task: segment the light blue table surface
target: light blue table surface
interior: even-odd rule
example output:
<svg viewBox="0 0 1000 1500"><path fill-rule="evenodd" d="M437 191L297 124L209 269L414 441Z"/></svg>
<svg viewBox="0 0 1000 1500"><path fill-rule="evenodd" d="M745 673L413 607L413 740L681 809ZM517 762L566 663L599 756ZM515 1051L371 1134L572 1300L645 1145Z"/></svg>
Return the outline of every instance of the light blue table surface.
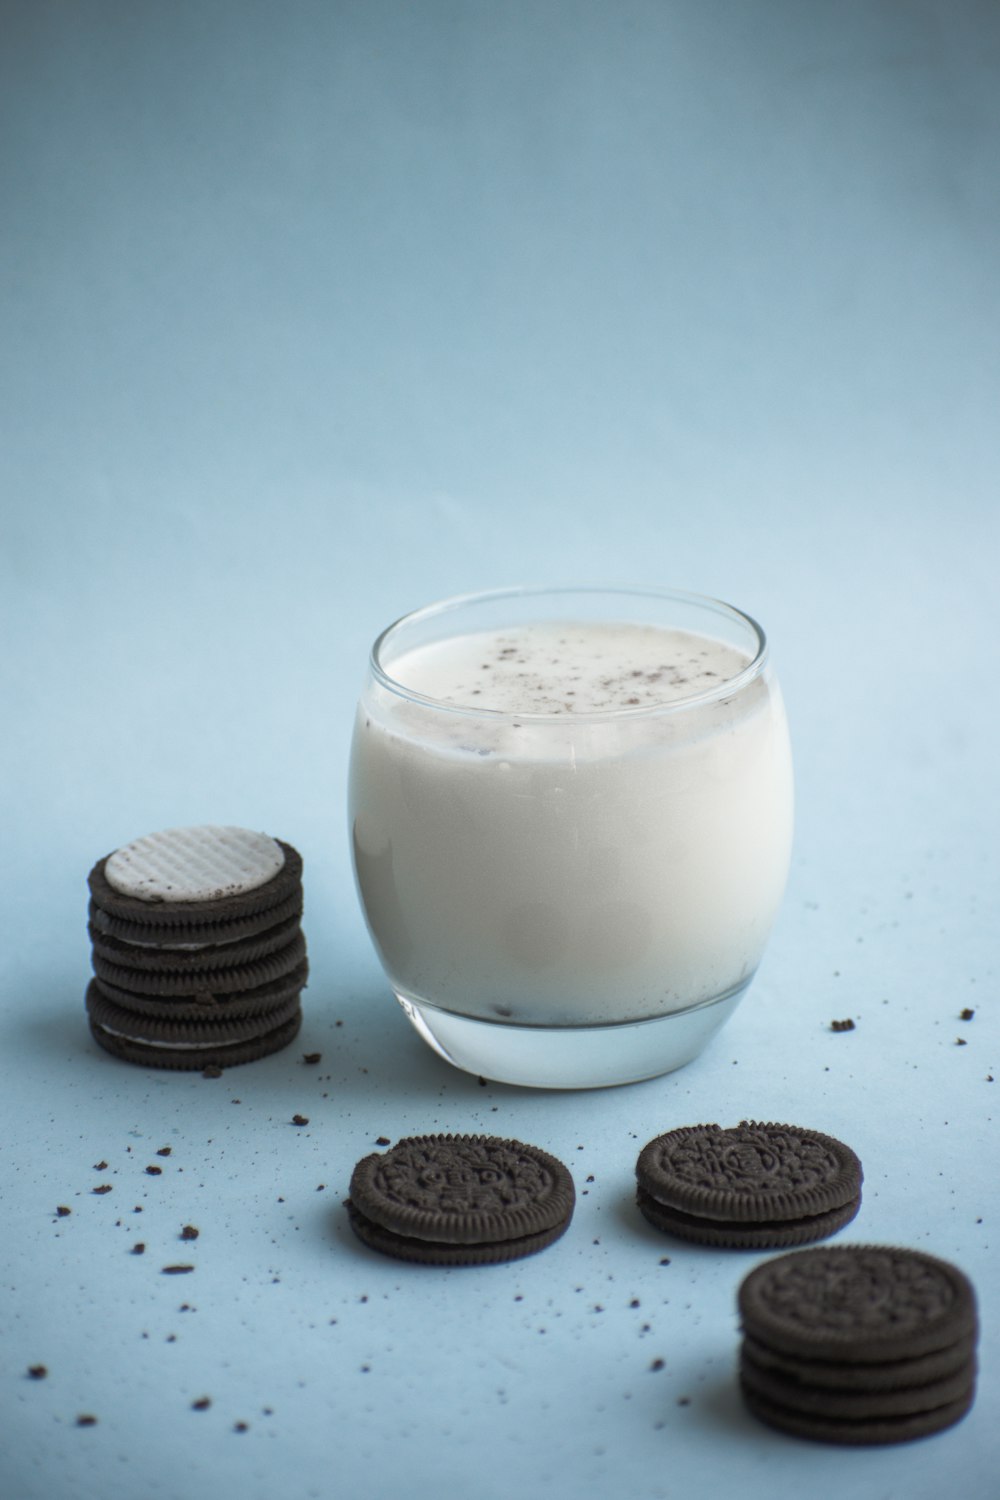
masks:
<svg viewBox="0 0 1000 1500"><path fill-rule="evenodd" d="M0 368L2 920L0 1015L0 1492L5 1500L292 1500L359 1495L463 1500L851 1496L856 1500L989 1500L1000 1492L998 1208L998 635L1000 10L972 0L617 0L130 3L10 0L0 34ZM679 1074L623 1089L562 1094L480 1085L425 1049L391 998L361 920L349 865L343 795L352 711L371 638L394 616L439 596L516 582L675 585L732 600L765 623L786 693L797 763L798 826L788 895L755 987L711 1049ZM978 1404L960 1427L917 1445L849 1452L771 1434L743 1412L734 1382L737 1283L760 1256L706 1250L661 1238L637 1217L631 1195L638 1147L673 1124L788 1119L842 1136L866 1165L864 1208L841 1239L908 1244L958 1262L977 1284L983 1326ZM128 1067L96 1049L84 1023L86 873L99 856L146 831L204 821L268 829L304 853L311 973L302 1038L287 1052L213 1080ZM440 1130L514 1134L565 1159L581 1193L570 1233L545 1253L502 1268L439 1271L384 1260L353 1239L342 1205L353 1164L378 1138Z"/></svg>

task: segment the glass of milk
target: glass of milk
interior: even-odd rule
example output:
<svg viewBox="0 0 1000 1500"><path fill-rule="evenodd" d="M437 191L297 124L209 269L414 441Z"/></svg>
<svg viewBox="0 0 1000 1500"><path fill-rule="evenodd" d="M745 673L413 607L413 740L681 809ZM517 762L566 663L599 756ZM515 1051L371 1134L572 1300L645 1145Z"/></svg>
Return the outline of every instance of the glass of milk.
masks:
<svg viewBox="0 0 1000 1500"><path fill-rule="evenodd" d="M752 618L714 599L673 591L569 588L499 590L439 602L396 621L375 640L357 715L350 768L349 817L357 884L370 932L392 989L415 1028L438 1053L462 1069L500 1081L554 1089L621 1084L667 1072L692 1060L731 1014L756 972L784 891L792 839L793 781L786 717L764 634Z"/></svg>

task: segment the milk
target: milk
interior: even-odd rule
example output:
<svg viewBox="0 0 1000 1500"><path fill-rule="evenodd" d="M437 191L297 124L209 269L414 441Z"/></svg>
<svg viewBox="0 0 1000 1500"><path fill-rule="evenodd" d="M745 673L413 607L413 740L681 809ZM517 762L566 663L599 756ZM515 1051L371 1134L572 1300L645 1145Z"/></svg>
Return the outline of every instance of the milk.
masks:
<svg viewBox="0 0 1000 1500"><path fill-rule="evenodd" d="M792 775L786 722L777 683L739 648L704 634L654 626L566 620L526 624L504 631L476 631L409 649L382 664L389 681L370 680L359 705L351 762L350 805L356 873L364 911L386 971L399 997L466 1017L513 1026L590 1027L662 1017L739 991L754 974L783 894L789 862L792 822Z"/></svg>

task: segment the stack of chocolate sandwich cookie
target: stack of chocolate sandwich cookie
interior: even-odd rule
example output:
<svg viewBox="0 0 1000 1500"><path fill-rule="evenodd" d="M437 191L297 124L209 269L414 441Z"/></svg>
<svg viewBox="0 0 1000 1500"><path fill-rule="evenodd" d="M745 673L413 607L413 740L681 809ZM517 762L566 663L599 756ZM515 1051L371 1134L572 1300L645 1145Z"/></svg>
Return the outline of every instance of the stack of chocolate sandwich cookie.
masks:
<svg viewBox="0 0 1000 1500"><path fill-rule="evenodd" d="M817 1241L836 1232L857 1215L861 1202L862 1170L860 1160L847 1145L823 1133L791 1125L745 1121L728 1129L715 1124L679 1127L653 1139L642 1150L636 1163L637 1204L644 1217L659 1230L701 1244L744 1249L785 1248Z"/></svg>
<svg viewBox="0 0 1000 1500"><path fill-rule="evenodd" d="M742 1283L738 1298L743 1334L740 1358L740 1383L747 1408L768 1425L803 1438L847 1445L888 1444L930 1435L958 1422L971 1407L975 1394L977 1319L974 1289L959 1268L920 1252L894 1247L855 1245L817 1248L777 1257L756 1268Z"/></svg>
<svg viewBox="0 0 1000 1500"><path fill-rule="evenodd" d="M300 995L309 975L302 929L302 860L293 847L266 835L234 827L202 826L167 830L140 838L99 861L88 877L91 895L89 922L94 975L85 1000L93 1038L106 1050L130 1062L165 1068L190 1070L244 1063L278 1051L294 1039L301 1025Z"/></svg>

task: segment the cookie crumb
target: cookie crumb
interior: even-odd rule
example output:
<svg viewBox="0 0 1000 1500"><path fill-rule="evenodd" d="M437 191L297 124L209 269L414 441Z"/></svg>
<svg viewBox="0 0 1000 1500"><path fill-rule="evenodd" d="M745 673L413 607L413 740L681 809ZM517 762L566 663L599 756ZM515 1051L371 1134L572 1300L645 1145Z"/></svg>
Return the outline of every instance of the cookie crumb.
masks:
<svg viewBox="0 0 1000 1500"><path fill-rule="evenodd" d="M211 1399L207 1396L203 1396L191 1402L191 1409L197 1411L203 1411L211 1408Z"/></svg>
<svg viewBox="0 0 1000 1500"><path fill-rule="evenodd" d="M71 1208L65 1205L58 1205L56 1209L56 1213L58 1217L65 1217L70 1215L72 1211Z"/></svg>
<svg viewBox="0 0 1000 1500"><path fill-rule="evenodd" d="M179 1238L184 1241L191 1241L196 1240L199 1236L200 1231L194 1226L189 1224L184 1226L180 1233Z"/></svg>
<svg viewBox="0 0 1000 1500"><path fill-rule="evenodd" d="M300 1114L293 1115L291 1123L296 1126L301 1127L309 1124L309 1118Z"/></svg>
<svg viewBox="0 0 1000 1500"><path fill-rule="evenodd" d="M43 1364L37 1364L28 1367L28 1376L34 1380L40 1380L46 1378L48 1374L48 1368Z"/></svg>
<svg viewBox="0 0 1000 1500"><path fill-rule="evenodd" d="M162 1168L154 1165L147 1165L145 1169L146 1174L151 1175L162 1175Z"/></svg>
<svg viewBox="0 0 1000 1500"><path fill-rule="evenodd" d="M102 1195L112 1191L112 1184L107 1183L96 1186L91 1190L94 1195Z"/></svg>
<svg viewBox="0 0 1000 1500"><path fill-rule="evenodd" d="M162 1274L185 1274L193 1272L195 1268L192 1264L174 1264L162 1267Z"/></svg>
<svg viewBox="0 0 1000 1500"><path fill-rule="evenodd" d="M145 1253L146 1246L144 1242L136 1242L132 1248L131 1253L135 1255L141 1255Z"/></svg>
<svg viewBox="0 0 1000 1500"><path fill-rule="evenodd" d="M97 1425L97 1417L91 1414L84 1413L77 1416L75 1424L79 1427L89 1427Z"/></svg>
<svg viewBox="0 0 1000 1500"><path fill-rule="evenodd" d="M311 1053L303 1054L303 1063L307 1065L316 1065L321 1061L322 1055L320 1052L315 1052Z"/></svg>
<svg viewBox="0 0 1000 1500"><path fill-rule="evenodd" d="M848 1018L844 1019L831 1021L830 1026L830 1031L838 1033L851 1031L855 1029L855 1023L853 1019Z"/></svg>
<svg viewBox="0 0 1000 1500"><path fill-rule="evenodd" d="M959 1019L963 1021L971 1021L974 1017L975 1013L974 1009L966 1007L960 1013Z"/></svg>

